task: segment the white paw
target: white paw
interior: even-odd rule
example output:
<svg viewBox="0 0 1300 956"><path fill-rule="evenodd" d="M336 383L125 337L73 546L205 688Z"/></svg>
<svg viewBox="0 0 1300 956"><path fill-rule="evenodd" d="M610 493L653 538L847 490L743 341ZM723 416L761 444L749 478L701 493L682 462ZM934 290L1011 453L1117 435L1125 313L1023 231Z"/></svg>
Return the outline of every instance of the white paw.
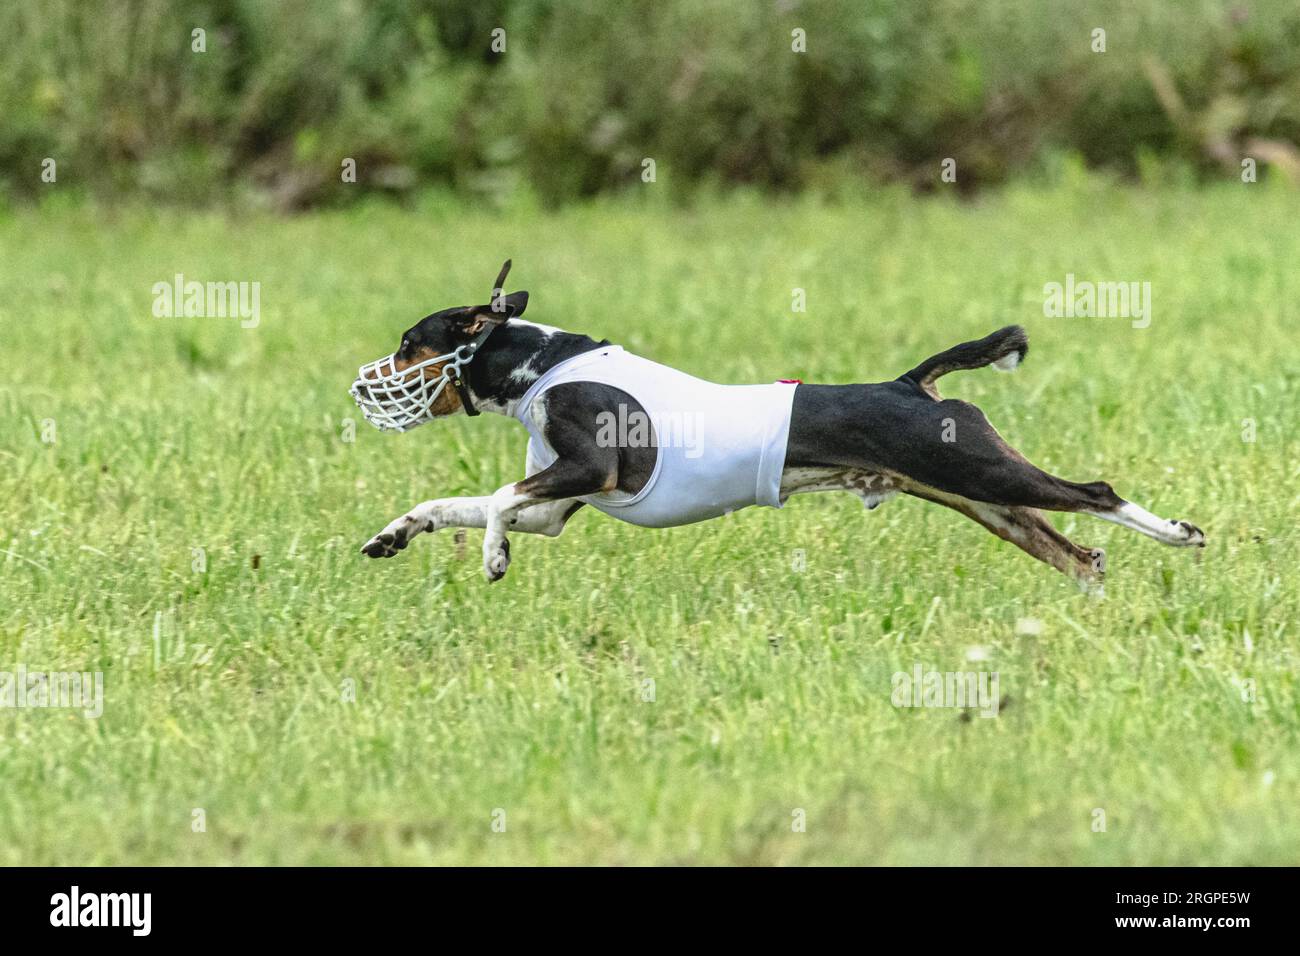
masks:
<svg viewBox="0 0 1300 956"><path fill-rule="evenodd" d="M484 572L488 582L494 582L501 579L507 571L510 561L508 540L503 538L499 547L492 548L485 545L484 552Z"/></svg>
<svg viewBox="0 0 1300 956"><path fill-rule="evenodd" d="M360 550L370 558L392 557L405 548L415 535L426 529L418 518L409 514L392 522L382 531L373 537Z"/></svg>
<svg viewBox="0 0 1300 956"><path fill-rule="evenodd" d="M1206 537L1202 530L1186 521L1174 520L1169 523L1175 528L1174 533L1178 544L1185 546L1194 546L1205 547Z"/></svg>

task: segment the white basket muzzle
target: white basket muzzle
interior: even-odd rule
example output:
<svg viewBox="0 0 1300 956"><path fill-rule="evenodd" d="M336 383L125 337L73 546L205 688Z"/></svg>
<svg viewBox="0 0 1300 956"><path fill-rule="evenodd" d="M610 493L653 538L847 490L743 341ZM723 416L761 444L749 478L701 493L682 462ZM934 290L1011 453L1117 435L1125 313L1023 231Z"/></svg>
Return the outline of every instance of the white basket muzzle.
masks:
<svg viewBox="0 0 1300 956"><path fill-rule="evenodd" d="M362 366L350 392L366 420L379 429L402 432L434 419L433 406L447 386L459 376L461 368L468 363L470 356L463 354L468 347L462 345L456 351L433 357L398 371L394 354ZM437 375L426 374L427 369L445 362Z"/></svg>

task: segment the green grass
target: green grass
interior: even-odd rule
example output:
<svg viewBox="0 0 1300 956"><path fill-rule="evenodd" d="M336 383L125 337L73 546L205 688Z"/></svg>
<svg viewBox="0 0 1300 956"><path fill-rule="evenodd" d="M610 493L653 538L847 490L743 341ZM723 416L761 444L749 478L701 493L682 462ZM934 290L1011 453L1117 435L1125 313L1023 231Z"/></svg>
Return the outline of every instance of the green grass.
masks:
<svg viewBox="0 0 1300 956"><path fill-rule="evenodd" d="M839 206L738 197L685 212L627 203L514 215L429 206L418 213L374 206L289 220L45 207L0 218L0 667L103 670L106 708L98 721L63 710L0 710L0 863L852 863L1293 864L1300 861L1300 695L1297 688L1297 420L1300 197L1261 186L1146 194L1085 181L1049 190L1016 189L971 207L889 193ZM390 520L425 498L489 491L523 474L523 429L493 416L440 423L397 437L362 423L346 392L357 365L392 349L400 332L428 310L480 300L507 254L536 320L607 337L645 355L720 381L891 379L932 352L1014 321L1030 329L1032 352L1016 376L971 372L944 380L946 394L978 402L1007 437L1042 467L1078 480L1109 479L1122 496L1205 528L1210 546L1192 554L1085 517L1057 516L1068 535L1109 552L1108 596L1100 601L953 512L906 498L867 514L850 495L819 495L683 529L647 532L584 510L558 540L515 535L509 576L490 588L482 579L474 530L460 556L449 532L422 538L394 561L369 562L356 549ZM1008 704L996 720L891 705L891 675L918 662L935 669L997 669ZM1065 277L1152 282L1155 314L1147 330L1120 319L1045 319L1041 287ZM261 281L261 321L153 318L151 286L180 272L188 278ZM791 312L793 288L806 289L808 312ZM1254 680L1258 699L1243 702L1239 681Z"/></svg>

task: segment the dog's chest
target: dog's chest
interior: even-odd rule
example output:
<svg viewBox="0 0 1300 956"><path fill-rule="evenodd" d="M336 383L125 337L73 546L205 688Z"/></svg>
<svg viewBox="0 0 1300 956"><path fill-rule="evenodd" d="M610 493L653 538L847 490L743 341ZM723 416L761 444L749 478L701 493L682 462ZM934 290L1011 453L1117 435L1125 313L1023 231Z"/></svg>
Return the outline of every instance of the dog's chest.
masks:
<svg viewBox="0 0 1300 956"><path fill-rule="evenodd" d="M593 383L611 386L635 400L601 410L596 420L596 443L602 447L655 447L655 471L636 495L613 493L584 497L584 501L618 519L645 526L666 527L699 522L753 505L780 506L780 478L784 463L794 384L729 386L708 382L610 346L581 355L547 371L528 391L515 414L530 432L530 466L547 466L555 457L546 440L545 421L535 411L543 395L561 383Z"/></svg>

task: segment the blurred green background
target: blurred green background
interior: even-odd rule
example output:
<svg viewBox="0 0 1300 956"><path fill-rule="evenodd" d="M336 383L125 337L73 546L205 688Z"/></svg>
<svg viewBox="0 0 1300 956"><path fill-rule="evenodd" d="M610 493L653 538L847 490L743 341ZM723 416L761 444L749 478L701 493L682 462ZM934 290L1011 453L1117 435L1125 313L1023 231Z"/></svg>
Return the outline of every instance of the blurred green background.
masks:
<svg viewBox="0 0 1300 956"><path fill-rule="evenodd" d="M762 2L457 2L0 0L0 350L10 374L0 378L0 666L105 672L104 717L0 707L0 864L722 863L1293 864L1300 860L1300 572L1297 554L1300 253L1300 7L1295 0ZM635 352L717 381L888 379L940 349L1018 321L1034 345L1018 375L952 375L943 394L977 402L1014 445L1042 467L1075 480L1109 479L1123 496L1206 529L1210 546L1190 555L1079 515L1056 516L1061 532L1109 551L1110 597L1101 602L948 509L901 499L867 516L852 495L819 495L655 535L583 512L555 542L515 534L511 573L487 592L475 533L426 537L393 562L369 562L356 549L393 518L428 497L487 493L522 474L523 430L490 414L391 437L363 425L347 390L359 364L387 352L421 314L481 298L507 255L535 320L615 340ZM1007 698L998 720L890 706L891 675L919 663L940 670L997 669ZM1044 284L1071 276L1152 283L1155 321L1044 315ZM176 276L260 283L261 321L155 315L152 289ZM1257 160L1260 185L1242 184L1242 159Z"/></svg>
<svg viewBox="0 0 1300 956"><path fill-rule="evenodd" d="M909 0L905 3L811 0L662 0L623 3L571 0L7 0L0 8L0 198L12 203L41 197L43 160L56 159L59 185L93 196L200 205L229 201L286 210L349 202L375 192L404 196L435 188L494 203L553 205L642 185L643 160L655 159L657 184L675 201L737 183L834 194L848 183L902 182L919 189L938 188L941 160L957 160L957 189L972 190L1049 170L1065 156L1143 182L1238 177L1243 156L1258 159L1262 174L1297 178L1300 135L1300 5L1293 0L1104 0L1082 3L1059 0ZM341 181L345 157L357 163L356 184ZM504 30L504 52L491 49L496 29ZM1096 29L1105 30L1105 52L1096 52ZM195 52L195 29L203 30L203 52ZM807 52L793 52L800 29Z"/></svg>

